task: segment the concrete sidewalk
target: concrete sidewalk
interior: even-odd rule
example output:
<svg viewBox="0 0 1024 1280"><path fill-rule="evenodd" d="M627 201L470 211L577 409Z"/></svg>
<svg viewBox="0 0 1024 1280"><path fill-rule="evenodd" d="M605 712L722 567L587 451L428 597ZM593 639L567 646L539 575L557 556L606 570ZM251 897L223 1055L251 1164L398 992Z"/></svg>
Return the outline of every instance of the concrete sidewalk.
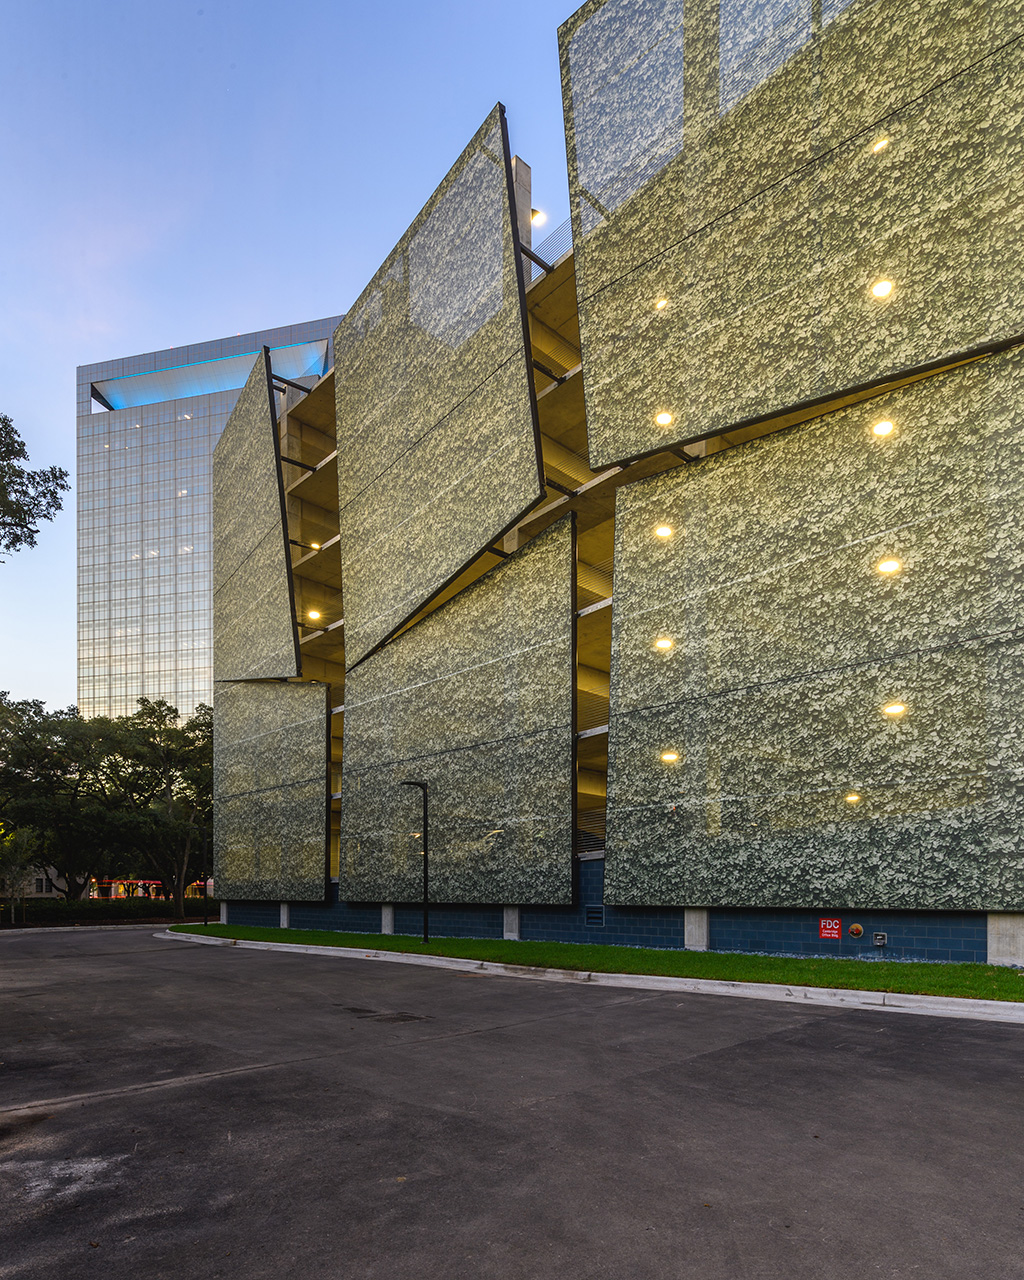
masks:
<svg viewBox="0 0 1024 1280"><path fill-rule="evenodd" d="M189 933L165 931L152 935L161 940L180 940L209 945L316 955L328 958L381 961L509 977L661 992L725 996L852 1009L861 1009L939 1017L1024 1024L1024 1003L847 989L728 981L655 975L643 975L541 968L470 959L401 952L235 939Z"/></svg>

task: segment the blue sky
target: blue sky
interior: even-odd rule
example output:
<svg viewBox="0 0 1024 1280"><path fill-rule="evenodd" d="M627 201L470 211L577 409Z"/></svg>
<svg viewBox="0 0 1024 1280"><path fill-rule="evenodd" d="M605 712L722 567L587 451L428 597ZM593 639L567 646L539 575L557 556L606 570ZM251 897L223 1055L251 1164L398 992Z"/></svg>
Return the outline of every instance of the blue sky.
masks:
<svg viewBox="0 0 1024 1280"><path fill-rule="evenodd" d="M576 7L572 0L450 0L446 3L195 0L190 4L143 0L38 0L5 9L0 99L0 401L28 444L32 464L74 467L76 365L340 313L354 300L497 100L506 105L512 148L532 165L534 203L549 213L548 231L568 215L556 28ZM0 563L0 689L64 706L75 701L75 522L73 493L57 521L42 526L38 546Z"/></svg>

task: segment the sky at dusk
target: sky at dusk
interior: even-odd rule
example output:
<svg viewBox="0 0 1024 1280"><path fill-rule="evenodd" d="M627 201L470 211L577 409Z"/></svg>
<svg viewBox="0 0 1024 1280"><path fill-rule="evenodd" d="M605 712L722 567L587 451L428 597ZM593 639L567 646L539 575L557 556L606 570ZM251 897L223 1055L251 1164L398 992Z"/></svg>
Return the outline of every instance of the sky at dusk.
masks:
<svg viewBox="0 0 1024 1280"><path fill-rule="evenodd" d="M533 167L533 203L550 214L542 236L568 216L556 27L578 7L572 0L450 0L440 3L199 0L188 4L145 0L39 0L5 9L0 78L0 410L12 416L29 449L32 466L62 465L75 475L75 366L342 313L351 305L497 100L506 105L512 148ZM22 550L0 565L0 689L60 706L75 702L75 499L72 491L58 520L42 524L37 548Z"/></svg>

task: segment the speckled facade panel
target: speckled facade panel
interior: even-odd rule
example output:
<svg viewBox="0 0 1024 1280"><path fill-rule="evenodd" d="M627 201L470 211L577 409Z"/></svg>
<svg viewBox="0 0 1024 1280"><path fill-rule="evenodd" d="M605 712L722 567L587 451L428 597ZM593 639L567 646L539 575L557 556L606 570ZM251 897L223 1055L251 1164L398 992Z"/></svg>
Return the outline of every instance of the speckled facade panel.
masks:
<svg viewBox="0 0 1024 1280"><path fill-rule="evenodd" d="M431 900L443 903L557 903L571 900L572 802L573 781L571 523L565 519L351 671L347 677L339 894L350 900L404 902L419 900L422 885L421 792L400 785L404 779L429 782Z"/></svg>
<svg viewBox="0 0 1024 1280"><path fill-rule="evenodd" d="M910 909L1019 910L1024 902L1024 521L1024 351L1018 349L962 368L619 491L611 685L606 894L615 904ZM879 422L893 424L887 435L874 434Z"/></svg>
<svg viewBox="0 0 1024 1280"><path fill-rule="evenodd" d="M606 465L887 378L962 351L993 345L1021 331L1022 273L1009 269L1024 204L1024 66L1022 0L946 6L861 0L829 6L815 35L809 3L689 0L675 5L643 0L611 0L585 6L561 31L576 271L592 466ZM871 288L884 279L894 286L888 297L876 298Z"/></svg>
<svg viewBox="0 0 1024 1280"><path fill-rule="evenodd" d="M341 547L346 603L346 661L353 665L397 628L542 497L536 410L525 332L522 265L515 237L508 148L502 108L497 106L334 334Z"/></svg>
<svg viewBox="0 0 1024 1280"><path fill-rule="evenodd" d="M213 532L213 607L214 679L218 681L294 677L300 673L283 515L276 418L265 357L259 356L214 450L212 490Z"/></svg>
<svg viewBox="0 0 1024 1280"><path fill-rule="evenodd" d="M342 519L347 659L353 663L392 631L465 565L537 497L537 462L525 365L515 359L503 365L415 446L409 458L373 482L347 507Z"/></svg>
<svg viewBox="0 0 1024 1280"><path fill-rule="evenodd" d="M217 684L214 697L214 874L216 891L221 898L280 901L323 901L326 887L328 836L328 686L314 683Z"/></svg>

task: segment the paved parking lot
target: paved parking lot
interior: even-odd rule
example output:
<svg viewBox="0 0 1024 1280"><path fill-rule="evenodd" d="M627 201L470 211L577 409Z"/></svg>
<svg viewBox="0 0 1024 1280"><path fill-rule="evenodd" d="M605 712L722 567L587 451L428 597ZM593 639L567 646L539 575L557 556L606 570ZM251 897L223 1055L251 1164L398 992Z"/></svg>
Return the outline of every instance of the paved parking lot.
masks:
<svg viewBox="0 0 1024 1280"><path fill-rule="evenodd" d="M984 1280L1024 1276L1024 1029L996 1024L546 984L393 965L170 943L134 929L0 935L0 1277L21 1280L193 1277L376 1280L806 1280L849 1276Z"/></svg>

